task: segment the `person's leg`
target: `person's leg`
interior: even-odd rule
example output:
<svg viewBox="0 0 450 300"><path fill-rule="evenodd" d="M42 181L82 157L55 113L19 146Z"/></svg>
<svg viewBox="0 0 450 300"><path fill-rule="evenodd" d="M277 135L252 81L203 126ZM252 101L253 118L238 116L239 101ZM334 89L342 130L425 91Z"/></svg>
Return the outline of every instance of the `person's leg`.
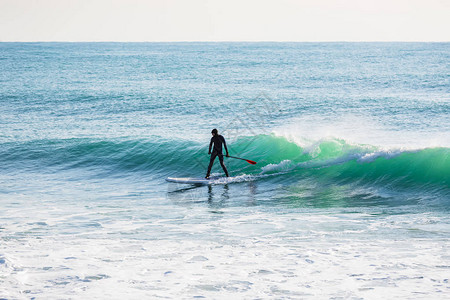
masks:
<svg viewBox="0 0 450 300"><path fill-rule="evenodd" d="M210 176L210 172L213 165L215 159L217 155L217 154L213 152L211 155L210 162L208 168L207 173L205 177L206 178L208 178Z"/></svg>
<svg viewBox="0 0 450 300"><path fill-rule="evenodd" d="M227 169L225 165L224 164L223 159L223 155L219 155L219 158L220 164L225 173L226 177L229 177Z"/></svg>

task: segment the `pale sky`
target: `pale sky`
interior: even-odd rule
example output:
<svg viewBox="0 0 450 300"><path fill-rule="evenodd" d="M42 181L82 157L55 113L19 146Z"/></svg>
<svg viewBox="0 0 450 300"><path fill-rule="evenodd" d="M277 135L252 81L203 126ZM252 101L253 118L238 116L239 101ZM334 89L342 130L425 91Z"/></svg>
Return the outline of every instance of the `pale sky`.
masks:
<svg viewBox="0 0 450 300"><path fill-rule="evenodd" d="M450 41L450 0L258 0L131 0L0 0L0 41Z"/></svg>

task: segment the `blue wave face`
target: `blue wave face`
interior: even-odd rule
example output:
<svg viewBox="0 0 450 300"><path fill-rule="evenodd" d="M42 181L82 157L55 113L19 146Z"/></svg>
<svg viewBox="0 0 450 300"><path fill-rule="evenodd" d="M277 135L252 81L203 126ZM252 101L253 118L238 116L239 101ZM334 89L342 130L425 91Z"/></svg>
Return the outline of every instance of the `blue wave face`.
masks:
<svg viewBox="0 0 450 300"><path fill-rule="evenodd" d="M317 143L314 148L305 149L283 137L272 135L260 135L251 137L242 137L229 145L231 154L245 157L257 161L258 165L252 165L240 160L225 159L233 175L251 175L259 177L263 180L266 175L277 176L288 182L308 178L341 182L360 182L377 185L383 184L414 187L432 185L437 188L448 189L450 184L450 148L431 148L411 150L380 150L375 147L351 145L342 140L330 140ZM47 168L58 169L85 169L96 170L101 173L108 172L112 175L137 172L162 175L199 176L203 174L208 163L207 144L189 141L163 140L158 141L138 140L117 140L101 141L86 139L71 139L69 140L44 140L18 144L4 144L1 153L1 162L5 170L9 169L42 170Z"/></svg>

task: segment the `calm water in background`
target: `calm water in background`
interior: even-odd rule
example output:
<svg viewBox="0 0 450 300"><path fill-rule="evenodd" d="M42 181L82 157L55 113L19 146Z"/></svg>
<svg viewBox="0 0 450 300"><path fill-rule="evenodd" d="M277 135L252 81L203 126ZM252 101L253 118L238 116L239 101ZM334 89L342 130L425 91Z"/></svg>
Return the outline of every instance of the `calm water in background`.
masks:
<svg viewBox="0 0 450 300"><path fill-rule="evenodd" d="M449 294L450 244L450 43L0 43L0 298L158 298L268 298L443 298ZM259 162L254 166L238 160L224 159L233 178L219 180L209 187L165 183L166 176L204 176L208 162L207 147L214 126L226 137L231 155L242 156ZM221 176L218 161L212 171Z"/></svg>

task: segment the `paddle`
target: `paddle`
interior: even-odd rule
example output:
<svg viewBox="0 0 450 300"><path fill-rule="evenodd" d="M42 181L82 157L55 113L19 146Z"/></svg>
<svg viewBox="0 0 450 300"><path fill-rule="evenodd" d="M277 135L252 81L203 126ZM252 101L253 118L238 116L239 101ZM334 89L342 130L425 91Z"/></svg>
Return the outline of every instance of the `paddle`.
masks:
<svg viewBox="0 0 450 300"><path fill-rule="evenodd" d="M242 158L231 156L226 156L228 157L238 159L243 160L249 163L250 164L254 165L257 163L254 161Z"/></svg>

